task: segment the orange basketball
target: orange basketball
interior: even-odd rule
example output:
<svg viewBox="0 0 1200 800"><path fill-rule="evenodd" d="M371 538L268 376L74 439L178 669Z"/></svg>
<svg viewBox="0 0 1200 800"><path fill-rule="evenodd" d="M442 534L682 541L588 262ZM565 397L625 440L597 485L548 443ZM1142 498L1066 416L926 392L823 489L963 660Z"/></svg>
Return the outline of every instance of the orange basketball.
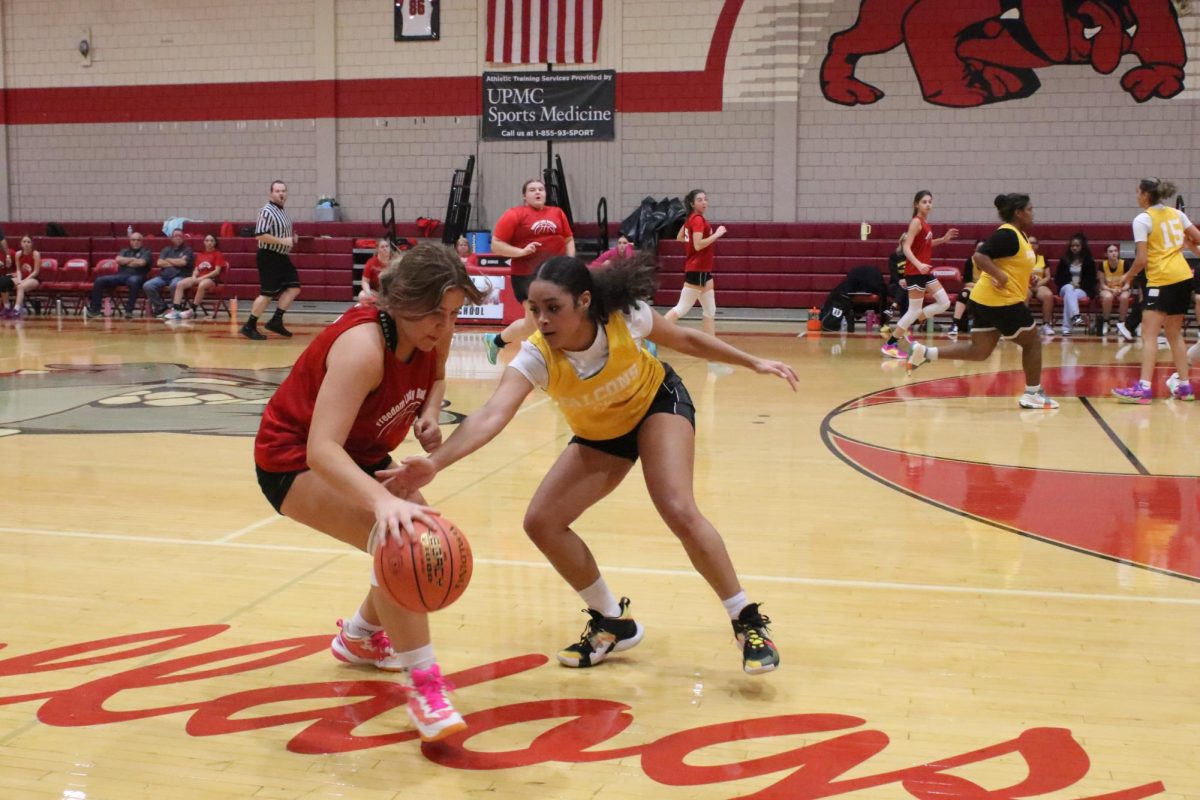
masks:
<svg viewBox="0 0 1200 800"><path fill-rule="evenodd" d="M450 605L463 593L471 578L473 566L472 552L465 535L451 522L437 515L431 515L437 525L432 529L415 519L413 524L418 536L416 543L403 545L388 535L375 553L375 571L380 588L399 606L415 612L434 611Z"/></svg>

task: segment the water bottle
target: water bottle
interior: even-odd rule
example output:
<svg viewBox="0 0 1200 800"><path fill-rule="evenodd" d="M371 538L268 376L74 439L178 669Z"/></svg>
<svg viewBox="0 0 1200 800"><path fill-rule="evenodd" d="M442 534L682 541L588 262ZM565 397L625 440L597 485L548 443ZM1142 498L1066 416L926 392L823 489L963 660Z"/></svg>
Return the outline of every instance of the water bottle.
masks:
<svg viewBox="0 0 1200 800"><path fill-rule="evenodd" d="M873 310L868 310L864 316L864 321L866 332L871 333L875 330L878 320L877 313Z"/></svg>
<svg viewBox="0 0 1200 800"><path fill-rule="evenodd" d="M103 313L105 317L111 317L113 312L113 308L112 301L111 297L105 296L103 303Z"/></svg>
<svg viewBox="0 0 1200 800"><path fill-rule="evenodd" d="M231 319L231 322L236 322L238 313L238 301L237 297L233 297L229 302L229 306L228 306ZM214 320L215 316L216 312L214 312Z"/></svg>
<svg viewBox="0 0 1200 800"><path fill-rule="evenodd" d="M56 298L56 315L61 317L63 313L63 306L61 298Z"/></svg>
<svg viewBox="0 0 1200 800"><path fill-rule="evenodd" d="M846 332L848 328L848 324L846 316L843 314L840 321L840 332Z"/></svg>
<svg viewBox="0 0 1200 800"><path fill-rule="evenodd" d="M132 236L134 232L134 230L132 224L129 224L127 228L127 234L128 236Z"/></svg>

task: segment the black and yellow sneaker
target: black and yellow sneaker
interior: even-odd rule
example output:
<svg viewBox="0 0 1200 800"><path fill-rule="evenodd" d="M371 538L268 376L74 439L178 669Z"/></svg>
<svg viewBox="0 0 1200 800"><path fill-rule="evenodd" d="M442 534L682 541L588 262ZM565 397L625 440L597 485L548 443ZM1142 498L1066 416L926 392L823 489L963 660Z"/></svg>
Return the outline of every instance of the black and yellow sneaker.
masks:
<svg viewBox="0 0 1200 800"><path fill-rule="evenodd" d="M780 657L777 649L769 637L768 626L771 620L759 612L759 604L751 603L742 610L738 619L731 621L738 645L742 648L743 670L748 674L759 674L772 671L780 664Z"/></svg>
<svg viewBox="0 0 1200 800"><path fill-rule="evenodd" d="M630 616L628 609L630 604L629 598L623 596L619 603L621 615L615 618L605 617L598 611L591 609L584 609L590 618L578 642L564 649L557 654L558 661L565 666L576 668L592 667L602 662L610 653L631 649L643 639L644 627Z"/></svg>

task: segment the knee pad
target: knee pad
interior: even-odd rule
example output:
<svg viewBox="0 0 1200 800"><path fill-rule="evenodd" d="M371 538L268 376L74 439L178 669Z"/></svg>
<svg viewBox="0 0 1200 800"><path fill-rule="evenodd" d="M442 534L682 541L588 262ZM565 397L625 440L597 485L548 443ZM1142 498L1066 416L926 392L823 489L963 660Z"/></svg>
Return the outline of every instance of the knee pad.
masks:
<svg viewBox="0 0 1200 800"><path fill-rule="evenodd" d="M911 330L912 326L920 319L923 309L922 305L918 302L914 302L910 296L908 308L895 326L906 331Z"/></svg>
<svg viewBox="0 0 1200 800"><path fill-rule="evenodd" d="M949 308L950 304L949 298L944 288L939 288L935 294L933 303L925 307L924 311L924 315L926 319L933 317Z"/></svg>
<svg viewBox="0 0 1200 800"><path fill-rule="evenodd" d="M673 310L676 312L677 316L681 318L687 314L701 296L700 290L685 284L682 290L679 301Z"/></svg>
<svg viewBox="0 0 1200 800"><path fill-rule="evenodd" d="M699 301L702 309L702 315L714 319L716 310L715 291L706 291L700 295Z"/></svg>

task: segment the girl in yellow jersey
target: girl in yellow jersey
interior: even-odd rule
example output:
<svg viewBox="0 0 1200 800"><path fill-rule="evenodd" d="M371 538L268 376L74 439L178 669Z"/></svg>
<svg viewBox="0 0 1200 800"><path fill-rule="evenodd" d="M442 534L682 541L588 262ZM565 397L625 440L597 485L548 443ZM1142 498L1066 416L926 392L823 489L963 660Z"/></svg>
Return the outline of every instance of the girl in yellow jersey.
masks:
<svg viewBox="0 0 1200 800"><path fill-rule="evenodd" d="M1141 329L1143 346L1140 379L1124 389L1114 389L1113 394L1120 402L1149 404L1153 397L1151 382L1157 358L1157 341L1160 330L1164 328L1177 372L1168 379L1168 389L1174 398L1186 401L1194 400L1194 393L1189 381L1187 351L1182 331L1184 319L1191 303L1192 272L1181 251L1185 245L1200 255L1200 232L1182 212L1162 205L1162 200L1171 197L1176 191L1174 184L1154 178L1144 178L1138 183L1137 200L1143 211L1134 218L1133 229L1136 252L1133 266L1121 279L1126 287L1144 269L1147 280Z"/></svg>
<svg viewBox="0 0 1200 800"><path fill-rule="evenodd" d="M1105 259L1098 264L1100 283L1100 296L1102 304L1102 318L1099 331L1100 335L1106 335L1114 299L1119 300L1119 320L1117 328L1123 338L1131 339L1126 324L1132 295L1130 286L1122 281L1127 270L1126 260L1120 258L1120 247L1114 243L1107 246Z"/></svg>
<svg viewBox="0 0 1200 800"><path fill-rule="evenodd" d="M909 372L926 362L944 358L981 361L989 357L1002 337L1014 341L1022 348L1022 360L1026 381L1025 391L1018 401L1022 408L1055 409L1059 403L1047 397L1041 385L1041 341L1026 300L1036 258L1026 234L1033 222L1033 206L1028 194L1005 194L996 196L994 203L1003 223L976 251L974 258L976 268L981 273L969 299L970 313L975 320L971 341L937 348L914 343L908 358Z"/></svg>
<svg viewBox="0 0 1200 800"><path fill-rule="evenodd" d="M542 388L558 405L574 435L532 497L524 522L526 533L585 602L589 619L581 639L558 653L559 662L570 667L593 667L612 653L636 646L643 636L643 627L629 613L629 598L618 599L609 589L586 543L570 526L588 509L619 486L640 456L648 492L666 525L678 536L697 571L706 579L726 609L741 649L744 672L755 674L771 671L779 664L779 655L767 632L768 619L747 599L719 533L698 509L693 494L694 406L680 378L642 345L649 340L699 358L724 362L785 379L795 391L797 379L789 365L749 355L705 333L668 322L647 305L654 291L656 264L650 255L611 261L607 267L590 272L577 257L553 257L539 266L529 287L529 308L537 329L506 369L497 388L483 408L469 416L439 449L427 457L410 457L393 473L403 486L420 487L442 469L487 443L505 427L534 387Z"/></svg>
<svg viewBox="0 0 1200 800"><path fill-rule="evenodd" d="M1040 253L1038 240L1034 235L1028 234L1027 239L1035 255L1035 261L1032 272L1028 303L1032 307L1036 304L1040 306L1042 323L1041 328L1041 333L1046 336L1053 336L1053 314L1055 293L1053 287L1053 277L1048 270L1044 256Z"/></svg>

